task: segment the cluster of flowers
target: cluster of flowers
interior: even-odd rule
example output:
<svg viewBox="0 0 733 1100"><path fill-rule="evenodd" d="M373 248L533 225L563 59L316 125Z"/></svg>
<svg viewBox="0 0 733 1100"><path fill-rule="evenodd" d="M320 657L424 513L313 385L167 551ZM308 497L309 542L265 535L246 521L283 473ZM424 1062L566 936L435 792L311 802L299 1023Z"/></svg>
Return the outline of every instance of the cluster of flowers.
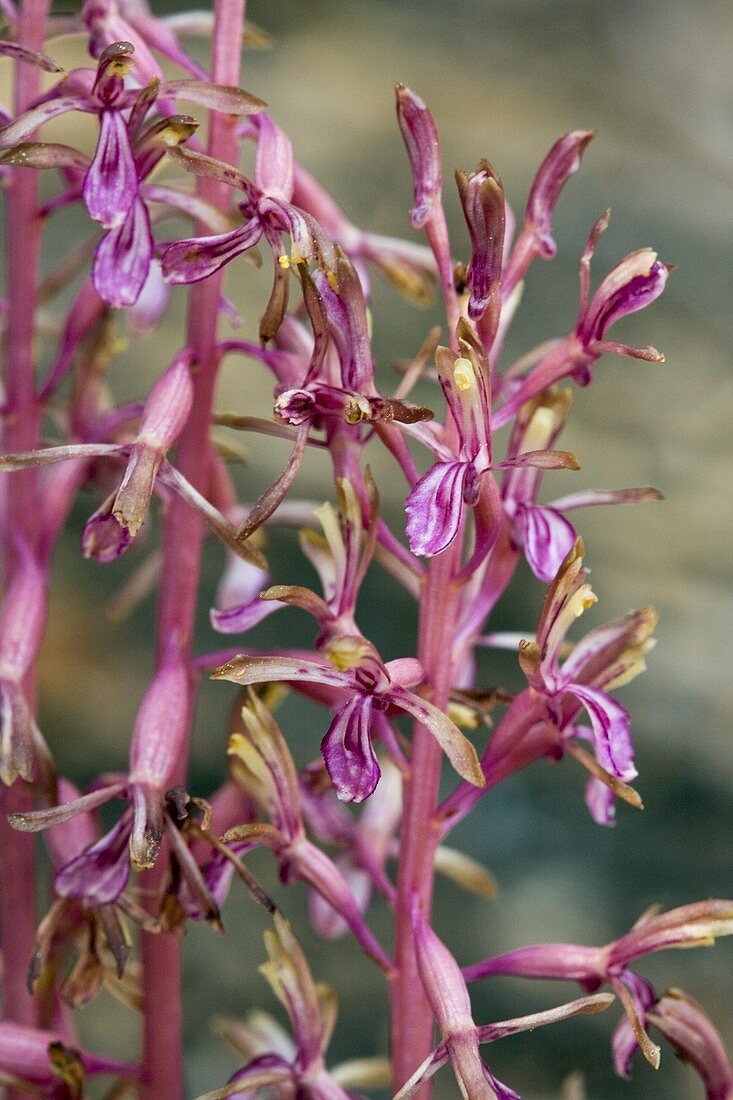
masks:
<svg viewBox="0 0 733 1100"><path fill-rule="evenodd" d="M7 423L7 517L30 484L36 505L6 536L7 581L0 619L1 772L4 814L15 831L46 831L55 899L36 932L29 978L35 1017L18 1013L7 995L0 1031L0 1081L53 1096L80 1096L91 1073L128 1077L148 1096L177 1100L175 1072L154 1086L155 1067L126 1065L79 1050L66 1006L81 1007L108 984L133 1007L155 1003L161 969L131 969L129 920L139 927L149 959L191 919L221 927L220 911L235 875L272 915L264 973L291 1020L293 1037L263 1013L221 1026L246 1066L207 1098L256 1096L344 1098L389 1079L390 1065L378 1058L327 1069L326 1055L336 1011L333 992L316 983L291 926L243 862L255 846L270 849L284 884L307 883L311 923L327 939L348 930L387 978L393 995L393 1080L396 1097L427 1096L423 1084L448 1061L464 1098L517 1098L484 1064L478 1047L509 1034L607 1008L617 995L625 1012L612 1041L616 1070L627 1076L637 1048L656 1067L661 1053L648 1034L652 1026L700 1072L709 1100L732 1100L733 1073L713 1025L695 1001L675 989L660 996L628 966L653 951L705 943L733 931L733 901L713 900L644 915L626 935L603 947L551 943L521 948L462 969L430 926L431 883L436 867L470 890L492 893L489 872L444 843L453 828L499 782L539 759L572 756L589 772L585 801L596 823L612 825L617 798L640 808L628 714L613 693L642 670L657 617L646 607L568 642L573 623L596 599L588 583L583 544L567 514L582 507L657 500L652 488L582 490L539 504L544 471L577 471L575 456L556 447L570 409L569 380L586 387L603 353L660 361L656 349L628 347L608 336L614 323L657 299L669 270L647 247L626 257L591 291L591 260L609 214L594 223L580 260L580 310L571 331L504 367L500 353L532 262L554 257L553 209L592 135L578 130L557 140L538 170L521 224L516 226L499 178L486 161L455 179L471 247L467 264L456 262L445 222L438 134L428 107L405 86L397 86L397 114L414 179L413 228L425 230L426 248L362 232L295 159L290 141L257 98L227 79L225 40L240 46L235 3L217 3L217 14L156 18L141 0L84 0L80 16L47 23L37 4L8 5L15 35L0 48L23 71L61 71L22 36L86 30L94 65L74 70L0 118L0 170L11 189L28 192L29 169L55 169L62 189L32 210L34 234L72 203L84 204L94 233L41 284L46 298L78 280L50 366L41 380L16 348L33 328L40 288L23 313L11 282L5 309L9 361L4 407ZM108 564L134 545L156 499L165 517L162 559L144 563L127 589L130 602L160 574L163 591L179 590L160 615L157 666L134 723L127 772L101 776L84 795L59 774L34 717L33 672L44 631L52 553L81 486L98 489L101 502L82 530L82 554ZM239 502L225 461L209 442L215 372L227 354L244 355L272 373L274 419L227 413L218 423L291 441L292 452L281 474L258 499ZM113 310L123 310L133 330L157 325L178 283L210 288L208 318L192 307L196 324L142 402L114 406L103 382L115 354ZM199 560L180 570L203 522L224 543L228 559L210 625L221 635L243 635L270 614L294 605L316 619L313 650L193 652L191 636ZM391 397L378 389L370 337L369 296L374 268L419 302L440 286L448 320L446 346L431 332ZM185 790L185 764L197 678L212 669L214 678L241 685L229 738L230 771L208 801ZM366 571L376 565L391 572L421 607L417 655L385 661L358 624L358 597ZM467 984L494 974L576 981L585 995L533 1015L486 1025L474 1023ZM274 275L256 342L217 339L217 318L237 312L220 290L224 266L256 255L258 243L272 255ZM299 772L271 709L292 688L329 710L319 759ZM521 640L491 632L490 616L523 558L548 590L535 628ZM297 524L303 551L319 575L322 592L269 580L258 528ZM384 443L404 481L405 532L387 527L363 451L373 437ZM497 699L476 681L476 648L514 645L527 683L523 690ZM337 502L316 508L286 499L308 447L328 450ZM92 157L71 146L42 140L45 121L73 111L97 117L98 136ZM214 33L212 83L178 43L180 33ZM366 921L375 894L395 910L395 948L388 952ZM174 242L156 238L152 229L173 214L192 219L196 236ZM195 117L173 113L178 99L212 111L208 145L197 144ZM443 417L408 399L421 378L445 398ZM115 798L124 804L116 823L101 836L96 811ZM60 443L41 445L40 414L51 403ZM459 779L440 803L436 786L444 754ZM149 1033L175 1042L175 1016L145 1021ZM251 179L235 163L244 141L257 148ZM410 1001L423 1021L409 1029L400 1008ZM505 457L495 455L495 432L509 426ZM159 57L183 69L183 79L165 79ZM414 721L412 739L394 722L404 715ZM474 747L482 727L493 726L484 748ZM30 401L17 379L30 370ZM442 1040L429 1054L434 1020ZM153 182L167 166L171 182Z"/></svg>

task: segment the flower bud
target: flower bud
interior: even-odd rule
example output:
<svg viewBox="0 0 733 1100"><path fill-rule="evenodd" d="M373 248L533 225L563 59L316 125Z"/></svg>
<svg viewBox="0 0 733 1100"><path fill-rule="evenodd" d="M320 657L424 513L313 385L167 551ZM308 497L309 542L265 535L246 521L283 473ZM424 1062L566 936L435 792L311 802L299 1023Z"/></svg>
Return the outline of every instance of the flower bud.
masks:
<svg viewBox="0 0 733 1100"><path fill-rule="evenodd" d="M475 171L467 175L457 170L455 176L460 198L471 239L472 253L466 279L471 292L468 307L469 317L475 322L490 310L490 329L494 332L499 319L500 303L500 286L505 224L505 207L503 186L486 160L482 160Z"/></svg>
<svg viewBox="0 0 733 1100"><path fill-rule="evenodd" d="M556 245L551 233L554 209L565 182L578 169L583 151L594 135L592 131L574 131L564 136L555 143L539 168L531 189L526 208L526 222L536 236L538 254L544 259L552 259L556 252Z"/></svg>
<svg viewBox="0 0 733 1100"><path fill-rule="evenodd" d="M416 229L423 227L430 216L432 206L440 200L442 185L442 172L438 134L433 117L422 100L402 84L397 84L396 89L398 121L407 150L413 176L414 204L410 212L411 225Z"/></svg>
<svg viewBox="0 0 733 1100"><path fill-rule="evenodd" d="M186 424L193 402L193 383L189 369L190 353L182 352L154 385L146 401L141 417L137 439L133 445L124 477L115 498L112 510L115 519L134 537L146 517L153 491L156 475L166 453L176 440Z"/></svg>

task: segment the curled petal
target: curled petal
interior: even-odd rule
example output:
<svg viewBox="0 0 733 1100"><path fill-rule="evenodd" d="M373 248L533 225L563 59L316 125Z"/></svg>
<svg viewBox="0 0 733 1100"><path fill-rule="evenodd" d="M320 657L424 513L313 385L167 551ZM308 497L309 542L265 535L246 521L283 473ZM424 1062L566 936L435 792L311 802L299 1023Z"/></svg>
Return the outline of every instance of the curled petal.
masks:
<svg viewBox="0 0 733 1100"><path fill-rule="evenodd" d="M599 690L573 684L565 689L580 700L590 717L593 730L593 744L598 761L604 769L626 781L632 779L638 774L633 763L633 747L630 734L628 712L615 700Z"/></svg>
<svg viewBox="0 0 733 1100"><path fill-rule="evenodd" d="M336 714L321 744L321 748L327 768L337 794L343 802L360 802L369 797L375 789L381 773L371 739L371 727L373 704L372 696L356 695Z"/></svg>
<svg viewBox="0 0 733 1100"><path fill-rule="evenodd" d="M607 329L620 318L644 308L656 299L663 291L670 269L657 259L657 254L650 249L642 249L629 255L616 266L603 281L582 315L576 330L578 336L586 346L602 339Z"/></svg>
<svg viewBox="0 0 733 1100"><path fill-rule="evenodd" d="M105 565L117 560L128 547L132 539L130 531L119 523L112 511L115 497L114 493L103 504L86 522L83 529L81 544L84 557L94 558Z"/></svg>
<svg viewBox="0 0 733 1100"><path fill-rule="evenodd" d="M616 801L614 793L607 784L595 776L591 776L586 785L585 802L592 819L598 824L608 827L615 825L615 813Z"/></svg>
<svg viewBox="0 0 733 1100"><path fill-rule="evenodd" d="M137 196L138 178L134 160L130 146L126 123L121 113L115 110L106 110L101 113L99 138L93 159L84 180L83 195L90 217L109 229L119 226L124 220Z"/></svg>
<svg viewBox="0 0 733 1100"><path fill-rule="evenodd" d="M518 518L521 528L523 545L528 564L537 577L548 584L552 582L557 574L563 561L571 551L576 541L577 535L569 521L553 508L528 505L518 508Z"/></svg>
<svg viewBox="0 0 733 1100"><path fill-rule="evenodd" d="M434 465L418 482L407 499L406 505L407 519L406 531L412 553L431 557L445 550L458 535L465 506L464 497L469 476L473 470L470 464L463 462L441 462Z"/></svg>
<svg viewBox="0 0 733 1100"><path fill-rule="evenodd" d="M130 869L128 850L128 840L130 833L130 823L129 814L125 814L116 825L104 837L58 871L54 880L54 888L59 895L76 899L89 909L114 902L125 889Z"/></svg>
<svg viewBox="0 0 733 1100"><path fill-rule="evenodd" d="M256 245L262 236L262 231L259 221L253 218L243 226L231 232L214 236L183 240L169 246L164 251L161 259L163 275L167 282L173 284L186 284L204 279L238 256Z"/></svg>
<svg viewBox="0 0 733 1100"><path fill-rule="evenodd" d="M210 609L210 621L214 630L222 634L236 634L246 632L286 604L277 599L267 600L256 598L246 603L222 610Z"/></svg>
<svg viewBox="0 0 733 1100"><path fill-rule="evenodd" d="M93 282L98 295L113 308L122 308L132 306L136 303L145 285L151 267L153 244L149 218L145 204L137 197L123 221L103 237L94 253Z"/></svg>
<svg viewBox="0 0 733 1100"><path fill-rule="evenodd" d="M592 131L574 131L564 136L555 143L539 168L530 192L526 210L526 220L536 237L539 254L543 259L552 259L556 252L556 245L551 233L554 209L563 186L569 177L578 169L583 151L594 135Z"/></svg>
<svg viewBox="0 0 733 1100"><path fill-rule="evenodd" d="M466 175L460 171L456 172L456 180L465 218L468 226L472 248L471 259L467 274L467 282L471 292L468 309L470 318L475 321L482 317L491 305L491 328L498 324L499 296L505 225L505 211L504 192L500 181L486 160L480 162L475 172Z"/></svg>

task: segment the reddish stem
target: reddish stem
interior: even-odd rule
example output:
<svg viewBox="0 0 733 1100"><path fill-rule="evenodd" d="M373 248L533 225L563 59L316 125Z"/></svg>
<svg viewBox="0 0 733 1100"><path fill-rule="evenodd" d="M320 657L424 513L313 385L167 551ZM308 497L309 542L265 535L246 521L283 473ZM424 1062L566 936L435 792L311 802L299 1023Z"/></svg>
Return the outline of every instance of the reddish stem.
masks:
<svg viewBox="0 0 733 1100"><path fill-rule="evenodd" d="M429 920L433 890L435 849L439 840L434 818L437 802L442 756L441 749L429 731L417 724L413 736L410 780L405 784L396 914L395 955L396 973L392 987L392 1042L394 1085L396 1091L408 1079L432 1049L433 1016L418 973L409 910L410 897L417 894L425 917ZM452 582L461 540L456 540L459 545L446 551L431 562L421 605L419 657L432 690L430 700L442 709L446 706L451 683L451 663L452 631L457 613L458 591ZM430 1087L425 1085L417 1095L422 1100L428 1100Z"/></svg>
<svg viewBox="0 0 733 1100"><path fill-rule="evenodd" d="M6 192L7 227L7 325L5 347L5 377L7 413L2 449L9 451L32 450L38 445L40 419L35 397L34 356L35 315L41 227L37 216L37 174L33 170L13 168ZM33 808L33 788L19 780L3 795L0 828L0 917L4 962L4 1010L6 1018L29 1026L38 1022L38 1005L27 989L27 970L34 946L36 921L35 872L35 843L32 835L19 835L7 826L6 813ZM34 549L39 543L37 487L36 471L29 470L7 477L2 498L5 574L6 585L11 579L14 567L13 539L21 534ZM43 48L49 0L26 0L19 9L18 39L24 46L40 52ZM14 107L17 115L23 112L39 93L40 71L34 65L19 61L15 67ZM25 1094L22 1090L8 1089L8 1100L17 1100ZM28 697L32 700L35 686L32 679L24 685Z"/></svg>
<svg viewBox="0 0 733 1100"><path fill-rule="evenodd" d="M143 934L145 1005L142 1100L180 1100L183 1095L181 983L179 942L173 934ZM215 383L220 359L216 341L222 274L218 273L191 289L188 323L188 345L193 352L195 392L193 410L179 442L176 464L182 473L200 492L208 493L211 466L209 439ZM202 520L178 498L172 500L166 515L163 534L163 560L157 629L157 650L159 662L175 643L187 660L191 654L203 536ZM211 80L224 85L239 85L245 6L244 0L216 0ZM207 154L229 163L237 163L236 117L213 112L211 116ZM199 181L199 194L225 211L229 208L231 191L226 186L203 177ZM179 780L185 779L186 761L181 762ZM162 872L156 868L156 880Z"/></svg>

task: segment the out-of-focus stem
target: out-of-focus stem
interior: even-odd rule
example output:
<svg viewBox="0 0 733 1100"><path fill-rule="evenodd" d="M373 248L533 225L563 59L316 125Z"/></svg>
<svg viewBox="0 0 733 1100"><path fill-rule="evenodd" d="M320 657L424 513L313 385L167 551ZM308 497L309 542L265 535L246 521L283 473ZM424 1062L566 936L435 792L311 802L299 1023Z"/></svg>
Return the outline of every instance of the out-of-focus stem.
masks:
<svg viewBox="0 0 733 1100"><path fill-rule="evenodd" d="M181 987L179 941L173 934L143 934L143 958L145 981L145 1008L142 1097L146 1100L180 1100L183 1096ZM188 320L188 345L193 353L195 394L192 412L179 444L176 465L188 480L204 495L208 491L210 475L210 453L209 438L213 398L219 359L216 338L222 275L216 274L191 289ZM158 661L175 645L186 659L190 656L197 598L203 531L201 519L177 497L167 511L163 535L163 557L157 629ZM245 6L244 0L216 0L211 80L224 85L239 85ZM208 155L234 164L237 158L236 117L212 112L207 149ZM200 195L225 210L231 202L229 188L203 177L198 181ZM186 762L181 760L179 780L185 779Z"/></svg>
<svg viewBox="0 0 733 1100"><path fill-rule="evenodd" d="M7 291L8 302L5 347L5 381L7 412L2 448L7 451L30 451L38 445L39 415L35 397L34 326L40 244L40 226L37 216L37 174L31 169L13 168L6 191ZM36 909L35 898L35 844L33 836L15 833L6 823L6 813L33 808L32 787L19 780L3 795L0 828L0 921L4 960L4 1011L7 1019L28 1025L37 1022L37 1004L27 990L26 975L35 940ZM14 539L21 535L32 549L37 550L39 540L36 472L28 469L6 477L1 500L5 583L10 581L14 567ZM32 50L43 51L49 0L23 0L18 15L18 42ZM16 114L22 113L39 93L39 70L32 64L16 62L14 103ZM8 1091L8 1100L16 1100L25 1094L14 1089ZM33 682L24 685L29 698L33 697Z"/></svg>

